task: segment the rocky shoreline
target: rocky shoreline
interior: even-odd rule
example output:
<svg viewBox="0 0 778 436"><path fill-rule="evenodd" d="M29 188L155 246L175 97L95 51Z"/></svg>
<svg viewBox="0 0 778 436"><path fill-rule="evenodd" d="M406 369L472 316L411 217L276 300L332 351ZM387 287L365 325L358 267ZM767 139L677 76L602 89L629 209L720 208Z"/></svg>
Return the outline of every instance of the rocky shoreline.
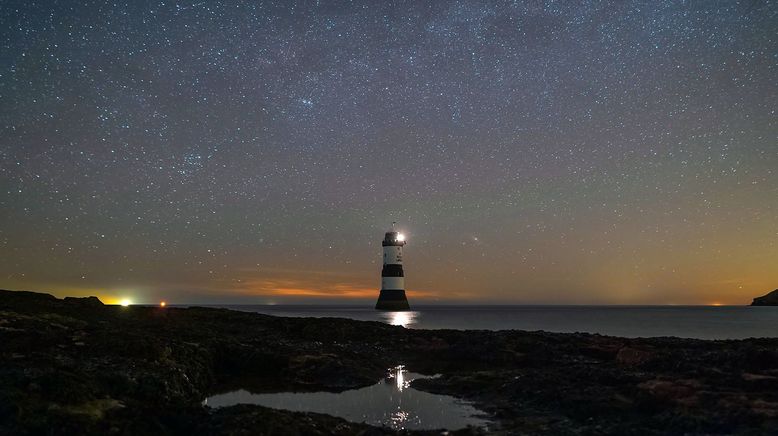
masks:
<svg viewBox="0 0 778 436"><path fill-rule="evenodd" d="M490 415L500 434L770 434L778 430L778 339L710 341L670 338L630 339L596 335L514 331L411 330L379 323L330 318L284 318L212 308L106 307L97 298L61 300L47 294L0 290L0 434L394 434L393 430L360 424L321 414L288 412L248 405L211 409L201 405L206 395L235 386L258 392L342 390L371 385L384 376L387 369L402 363L415 372L442 376L414 381L414 388L468 399ZM480 430L470 428L452 434L478 434ZM407 434L439 434L434 431Z"/></svg>

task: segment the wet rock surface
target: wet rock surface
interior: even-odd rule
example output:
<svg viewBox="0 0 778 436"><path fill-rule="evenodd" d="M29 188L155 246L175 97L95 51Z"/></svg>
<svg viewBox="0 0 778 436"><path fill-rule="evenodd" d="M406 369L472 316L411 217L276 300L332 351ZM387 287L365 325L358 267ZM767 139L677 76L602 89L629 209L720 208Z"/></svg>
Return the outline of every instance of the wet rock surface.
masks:
<svg viewBox="0 0 778 436"><path fill-rule="evenodd" d="M593 335L514 331L409 330L379 323L329 318L283 318L211 308L106 307L93 299L58 299L46 294L0 291L0 434L391 434L395 432L325 415L274 410L248 404L213 410L201 404L206 395L239 387L256 392L342 390L371 385L385 375L386 369L403 363L411 371L442 376L413 381L414 388L464 398L491 415L496 432L508 434L774 434L778 424L778 339L707 341L670 338L630 339ZM478 434L478 429L466 429L454 434ZM435 431L407 434L439 434Z"/></svg>

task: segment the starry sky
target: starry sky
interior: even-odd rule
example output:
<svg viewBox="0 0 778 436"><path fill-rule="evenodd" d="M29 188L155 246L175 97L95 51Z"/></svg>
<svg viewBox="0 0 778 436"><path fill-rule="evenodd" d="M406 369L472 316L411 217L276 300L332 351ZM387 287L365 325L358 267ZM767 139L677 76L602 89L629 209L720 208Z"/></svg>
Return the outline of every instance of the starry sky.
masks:
<svg viewBox="0 0 778 436"><path fill-rule="evenodd" d="M107 302L234 303L372 303L380 284L381 240L393 221L408 235L405 257L406 286L412 303L744 304L778 286L778 3L771 1L294 1L1 1L0 27L0 288L41 290L60 295L97 295Z"/></svg>

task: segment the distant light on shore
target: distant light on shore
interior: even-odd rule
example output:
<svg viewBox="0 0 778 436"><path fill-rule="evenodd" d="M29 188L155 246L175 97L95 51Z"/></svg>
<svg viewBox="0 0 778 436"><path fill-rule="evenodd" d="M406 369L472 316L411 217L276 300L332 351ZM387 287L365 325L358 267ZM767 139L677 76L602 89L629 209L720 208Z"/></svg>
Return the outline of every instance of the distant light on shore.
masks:
<svg viewBox="0 0 778 436"><path fill-rule="evenodd" d="M120 301L120 305L124 307L131 305L131 301L128 299L123 299L121 300Z"/></svg>
<svg viewBox="0 0 778 436"><path fill-rule="evenodd" d="M161 301L160 303L160 307L164 307L162 308L166 307L167 304L166 301Z"/></svg>

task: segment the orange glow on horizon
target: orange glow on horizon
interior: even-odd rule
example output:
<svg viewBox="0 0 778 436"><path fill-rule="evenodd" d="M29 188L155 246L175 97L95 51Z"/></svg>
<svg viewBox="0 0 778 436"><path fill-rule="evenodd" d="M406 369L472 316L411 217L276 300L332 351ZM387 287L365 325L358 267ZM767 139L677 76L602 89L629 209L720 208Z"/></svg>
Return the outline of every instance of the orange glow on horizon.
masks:
<svg viewBox="0 0 778 436"><path fill-rule="evenodd" d="M379 288L353 288L342 286L334 286L330 288L323 288L319 289L313 288L278 288L270 290L259 290L254 295L269 296L307 297L342 298L377 298L379 292ZM432 298L437 296L437 294L428 292L418 291L408 291L407 296L414 298Z"/></svg>
<svg viewBox="0 0 778 436"><path fill-rule="evenodd" d="M615 259L601 267L600 262L580 267L588 276L575 286L576 293L569 291L567 273L561 274L558 280L548 280L542 275L555 271L547 264L540 264L537 276L530 276L519 283L510 282L499 288L485 282L471 286L467 280L452 281L445 270L417 267L423 273L430 270L430 277L413 280L406 293L412 305L416 301L421 304L544 304L697 305L714 307L750 304L753 298L763 295L776 288L777 279L770 276L775 271L749 264L747 268L730 267L711 272L681 257L673 262L686 267L656 278L653 273L657 266L640 265L637 271L614 267ZM280 269L258 270L245 268L207 282L200 282L179 290L173 283L138 283L120 286L70 286L45 283L34 285L11 281L5 288L26 288L50 293L59 298L96 296L106 305L126 305L148 304L166 308L169 302L158 298L162 294L182 302L270 301L280 304L287 302L303 303L307 302L370 301L377 298L380 287L374 270L364 274L332 271ZM510 276L497 268L490 276L498 280ZM570 278L575 277L576 271L570 271ZM414 287L414 283L424 287L420 290ZM195 301L189 301L191 291Z"/></svg>
<svg viewBox="0 0 778 436"><path fill-rule="evenodd" d="M260 291L259 295L290 296L313 297L328 297L351 298L365 298L377 292L365 289L341 289L329 291L325 289L299 288L278 288L270 291Z"/></svg>
<svg viewBox="0 0 778 436"><path fill-rule="evenodd" d="M372 299L377 298L380 290L378 286L365 286L360 278L312 271L303 271L296 274L297 278L277 277L262 278L258 277L246 277L236 281L225 282L224 286L236 293L245 297L279 297L302 298L347 299ZM410 298L437 298L442 296L435 292L414 290L406 292ZM452 295L446 295L447 299Z"/></svg>

